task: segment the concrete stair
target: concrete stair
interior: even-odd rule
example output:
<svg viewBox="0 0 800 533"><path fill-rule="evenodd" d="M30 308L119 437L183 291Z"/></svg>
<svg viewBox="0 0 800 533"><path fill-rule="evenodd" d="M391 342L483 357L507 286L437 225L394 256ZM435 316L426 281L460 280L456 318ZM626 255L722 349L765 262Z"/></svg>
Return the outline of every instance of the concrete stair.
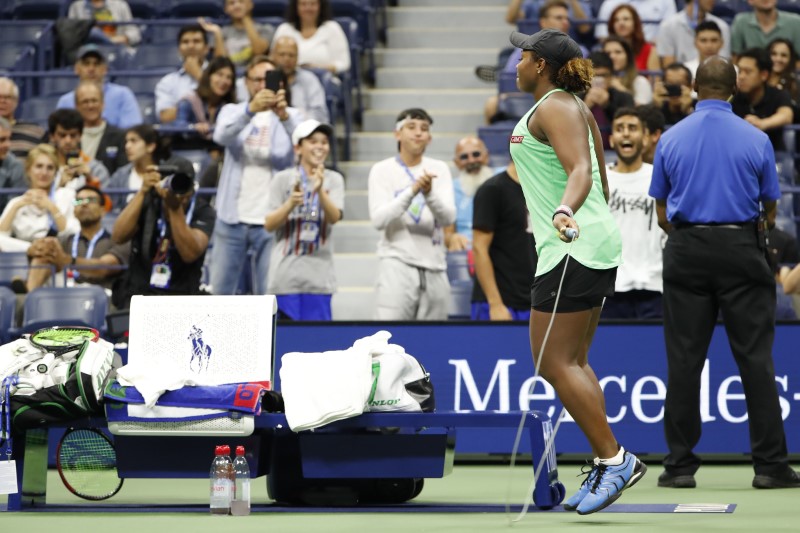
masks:
<svg viewBox="0 0 800 533"><path fill-rule="evenodd" d="M433 140L425 154L452 164L455 143L465 135L474 134L483 121L483 107L486 99L497 92L493 84L480 81L474 74L475 66L482 64L495 64L499 51L508 45L508 36L514 28L503 21L508 0L400 0L398 7L388 9L387 47L375 50L376 77L375 87L364 91L365 110L362 130L352 136L352 160L340 164L346 183L345 216L333 231L334 261L339 288L332 300L333 318L337 320L367 320L372 318L374 307L374 289L378 260L375 253L380 234L369 222L367 187L369 173L373 163L396 155L396 141L393 133L396 116L403 109L417 107L425 108L435 120L432 128Z"/></svg>

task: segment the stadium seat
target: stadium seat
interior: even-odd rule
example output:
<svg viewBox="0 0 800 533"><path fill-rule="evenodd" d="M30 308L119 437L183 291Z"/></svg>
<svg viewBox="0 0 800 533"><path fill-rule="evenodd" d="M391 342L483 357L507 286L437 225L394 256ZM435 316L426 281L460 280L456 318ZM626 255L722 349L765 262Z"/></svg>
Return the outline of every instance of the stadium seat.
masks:
<svg viewBox="0 0 800 533"><path fill-rule="evenodd" d="M153 94L157 84L166 73L166 69L155 73L143 72L140 75L112 76L112 82L128 87L135 93L146 93Z"/></svg>
<svg viewBox="0 0 800 533"><path fill-rule="evenodd" d="M50 72L51 76L41 78L39 81L39 96L60 96L75 89L79 80L72 69Z"/></svg>
<svg viewBox="0 0 800 533"><path fill-rule="evenodd" d="M149 26L145 33L145 39L148 43L155 44L176 46L180 25L176 24L160 24Z"/></svg>
<svg viewBox="0 0 800 533"><path fill-rule="evenodd" d="M52 112L56 110L58 100L61 95L52 95L48 96L35 97L26 99L21 105L21 109L19 113L19 117L21 121L32 122L39 124L46 128L48 118Z"/></svg>
<svg viewBox="0 0 800 533"><path fill-rule="evenodd" d="M10 333L15 326L16 298L15 293L6 287L0 285L0 344L8 343L11 339Z"/></svg>
<svg viewBox="0 0 800 533"><path fill-rule="evenodd" d="M153 93L135 93L136 98L142 113L143 121L144 124L155 124L159 122L155 109L155 97Z"/></svg>
<svg viewBox="0 0 800 533"><path fill-rule="evenodd" d="M157 18L161 13L160 5L163 3L156 0L126 0L131 10L132 16L135 19L152 19Z"/></svg>
<svg viewBox="0 0 800 533"><path fill-rule="evenodd" d="M223 3L218 0L172 0L172 3L165 11L167 18L196 17L223 18L225 15L223 7Z"/></svg>
<svg viewBox="0 0 800 533"><path fill-rule="evenodd" d="M472 279L469 270L469 260L467 251L450 251L446 254L447 272L448 278L451 283L462 281L471 281Z"/></svg>
<svg viewBox="0 0 800 533"><path fill-rule="evenodd" d="M800 13L800 0L779 0L777 6L778 10L790 12L795 13Z"/></svg>
<svg viewBox="0 0 800 533"><path fill-rule="evenodd" d="M357 23L357 30L356 35L359 48L366 56L367 60L367 78L370 82L374 82L375 75L374 50L377 44L377 34L376 23L372 7L363 1L355 0L331 0L331 7L334 17L339 18L351 18Z"/></svg>
<svg viewBox="0 0 800 533"><path fill-rule="evenodd" d="M16 278L25 280L28 274L29 264L26 252L0 252L0 286L9 288L12 281Z"/></svg>
<svg viewBox="0 0 800 533"><path fill-rule="evenodd" d="M471 316L471 299L473 284L472 280L462 280L455 282L451 282L451 292L448 313L448 318L453 319L469 319Z"/></svg>
<svg viewBox="0 0 800 533"><path fill-rule="evenodd" d="M33 290L26 296L20 333L28 333L44 327L61 326L69 325L91 327L97 329L102 334L105 330L105 318L108 308L108 298L103 288L97 285L87 285L76 287L44 287Z"/></svg>
<svg viewBox="0 0 800 533"><path fill-rule="evenodd" d="M140 45L130 63L130 68L135 69L172 68L176 68L181 64L177 54L176 46L173 42L172 44L160 44Z"/></svg>
<svg viewBox="0 0 800 533"><path fill-rule="evenodd" d="M32 44L37 44L41 38L44 31L48 26L45 24L37 23L35 24L16 21L14 22L7 22L0 24L0 33L3 37L3 42L16 42Z"/></svg>
<svg viewBox="0 0 800 533"><path fill-rule="evenodd" d="M339 112L338 108L342 98L342 81L329 71L324 69L307 69L313 72L317 76L325 91L326 97L326 103L330 118L330 122L333 126L337 123ZM338 143L335 134L331 140L331 149L332 163L334 168L338 168ZM349 146L350 139L348 138L344 140Z"/></svg>
<svg viewBox="0 0 800 533"><path fill-rule="evenodd" d="M260 0L253 3L253 10L252 15L255 18L270 17L277 17L284 18L288 4L288 0Z"/></svg>
<svg viewBox="0 0 800 533"><path fill-rule="evenodd" d="M518 88L516 82L516 72L500 72L498 76L498 93L517 93L519 89Z"/></svg>
<svg viewBox="0 0 800 533"><path fill-rule="evenodd" d="M19 70L33 70L35 54L35 47L29 43L7 42L4 39L3 46L0 46L0 69L8 71Z"/></svg>
<svg viewBox="0 0 800 533"><path fill-rule="evenodd" d="M127 50L124 46L113 44L98 44L96 45L105 56L106 57L109 70L123 70L128 69L133 54Z"/></svg>
<svg viewBox="0 0 800 533"><path fill-rule="evenodd" d="M69 6L69 0L12 0L11 14L11 18L18 19L56 20L61 17L65 17Z"/></svg>
<svg viewBox="0 0 800 533"><path fill-rule="evenodd" d="M516 123L515 121L505 121L487 126L478 127L478 137L485 143L490 154L491 162L491 166L505 166L510 159L509 146L509 138Z"/></svg>
<svg viewBox="0 0 800 533"><path fill-rule="evenodd" d="M534 99L532 95L524 93L515 92L513 93L506 93L501 95L498 101L498 112L508 119L518 120L527 113L534 104Z"/></svg>
<svg viewBox="0 0 800 533"><path fill-rule="evenodd" d="M712 14L721 18L729 23L730 23L735 16L741 11L746 10L739 4L744 4L744 8L747 6L746 2L742 2L739 0L715 0L713 9L712 10ZM785 0L781 1L785 3Z"/></svg>

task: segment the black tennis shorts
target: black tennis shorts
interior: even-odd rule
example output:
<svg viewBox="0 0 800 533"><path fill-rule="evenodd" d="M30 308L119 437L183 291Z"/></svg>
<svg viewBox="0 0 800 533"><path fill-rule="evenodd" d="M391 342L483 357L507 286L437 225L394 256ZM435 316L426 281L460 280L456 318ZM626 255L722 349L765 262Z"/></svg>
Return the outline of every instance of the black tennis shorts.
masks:
<svg viewBox="0 0 800 533"><path fill-rule="evenodd" d="M576 312L588 310L601 306L605 297L613 296L614 291L617 267L601 270L586 267L570 256L556 312ZM542 275L535 277L531 291L532 308L541 312L553 312L557 293L567 256L565 256L555 268Z"/></svg>

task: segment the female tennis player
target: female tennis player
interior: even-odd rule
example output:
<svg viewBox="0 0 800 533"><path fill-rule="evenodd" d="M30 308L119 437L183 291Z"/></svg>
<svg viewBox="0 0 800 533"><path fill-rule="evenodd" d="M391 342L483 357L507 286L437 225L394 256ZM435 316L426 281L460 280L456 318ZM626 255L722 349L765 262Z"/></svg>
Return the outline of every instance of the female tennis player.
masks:
<svg viewBox="0 0 800 533"><path fill-rule="evenodd" d="M647 466L617 443L606 418L604 397L597 378L588 362L588 351L599 320L603 299L613 293L616 271L621 259L621 237L607 205L608 190L600 131L591 113L575 93L588 90L593 74L591 63L583 58L579 46L564 33L548 29L530 36L517 32L511 33L511 43L524 51L517 67L517 83L520 90L532 94L537 102L516 126L511 137L510 151L516 165L532 222L537 245L538 263L533 285L530 330L532 353L542 376L555 388L561 401L586 436L596 456L591 469L578 492L565 501L564 508L583 514L593 513L608 506L644 475ZM543 352L542 347L552 318L553 324Z"/></svg>

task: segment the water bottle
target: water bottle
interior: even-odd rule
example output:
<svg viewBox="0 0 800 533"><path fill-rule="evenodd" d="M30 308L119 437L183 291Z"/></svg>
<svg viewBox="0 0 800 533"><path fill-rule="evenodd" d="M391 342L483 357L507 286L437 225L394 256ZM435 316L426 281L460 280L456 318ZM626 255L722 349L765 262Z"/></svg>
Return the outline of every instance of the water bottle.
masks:
<svg viewBox="0 0 800 533"><path fill-rule="evenodd" d="M251 500L250 491L250 472L249 465L245 457L245 450L244 446L237 446L236 451L236 455L233 466L235 477L235 484L234 497L231 507L231 513L236 516L250 515L250 504Z"/></svg>
<svg viewBox="0 0 800 533"><path fill-rule="evenodd" d="M230 451L230 446L216 446L215 453L215 457L212 463L210 471L210 513L217 515L226 515L230 514L231 508L231 503L234 490L234 477L233 466L229 457Z"/></svg>

